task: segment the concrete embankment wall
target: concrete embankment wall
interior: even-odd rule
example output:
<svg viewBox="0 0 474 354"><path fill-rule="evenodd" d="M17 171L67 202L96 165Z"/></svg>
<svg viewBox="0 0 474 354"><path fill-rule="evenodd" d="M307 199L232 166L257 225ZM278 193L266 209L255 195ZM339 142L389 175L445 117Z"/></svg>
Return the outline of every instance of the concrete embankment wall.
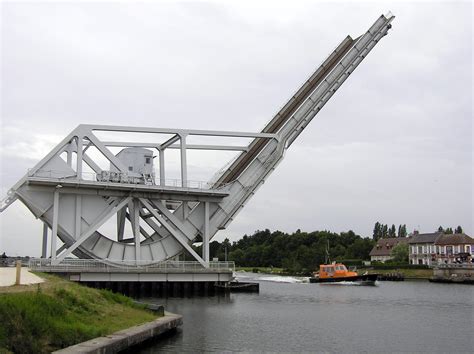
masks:
<svg viewBox="0 0 474 354"><path fill-rule="evenodd" d="M452 282L459 283L474 284L474 267L470 266L465 267L444 267L434 268L433 273L433 277L429 280L436 282Z"/></svg>
<svg viewBox="0 0 474 354"><path fill-rule="evenodd" d="M474 268L470 267L471 268L464 268L458 267L460 268L435 268L433 271L433 275L436 277L451 277L454 275L461 277L474 277Z"/></svg>
<svg viewBox="0 0 474 354"><path fill-rule="evenodd" d="M56 353L70 354L75 353L116 353L142 343L168 331L175 329L182 324L182 316L165 312L165 316L159 318L154 321L146 323L142 325L135 326L112 334L105 337L101 337L77 344L55 352Z"/></svg>

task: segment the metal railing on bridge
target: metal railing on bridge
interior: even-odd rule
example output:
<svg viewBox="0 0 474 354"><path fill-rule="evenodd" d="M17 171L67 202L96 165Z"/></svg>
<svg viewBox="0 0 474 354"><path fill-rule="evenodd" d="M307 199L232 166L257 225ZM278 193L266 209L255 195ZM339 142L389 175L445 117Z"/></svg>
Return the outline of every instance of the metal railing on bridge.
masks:
<svg viewBox="0 0 474 354"><path fill-rule="evenodd" d="M192 261L170 261L155 263L147 261L126 262L119 260L105 260L81 259L66 259L57 264L52 264L51 259L33 258L29 262L29 267L31 270L43 272L68 273L72 272L83 273L105 272L110 273L211 273L226 273L235 271L235 263L231 262L215 261L209 262L209 267L205 267L198 262Z"/></svg>

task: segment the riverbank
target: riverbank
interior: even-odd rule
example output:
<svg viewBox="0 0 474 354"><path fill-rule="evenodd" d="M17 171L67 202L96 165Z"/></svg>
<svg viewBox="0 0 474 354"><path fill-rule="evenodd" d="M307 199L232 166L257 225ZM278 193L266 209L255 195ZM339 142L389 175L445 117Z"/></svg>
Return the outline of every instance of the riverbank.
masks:
<svg viewBox="0 0 474 354"><path fill-rule="evenodd" d="M51 275L39 274L46 282L33 285L20 286L0 287L0 316L2 320L0 324L0 352L17 352L46 353L142 324L156 320L157 316L142 305L134 303L130 298L106 290L92 289Z"/></svg>
<svg viewBox="0 0 474 354"><path fill-rule="evenodd" d="M405 268L385 269L379 269L375 267L369 268L358 268L359 274L361 274L367 271L370 275L375 273L380 274L389 274L398 273L403 275L405 279L415 279L426 280L430 279L433 275L433 269L409 269Z"/></svg>

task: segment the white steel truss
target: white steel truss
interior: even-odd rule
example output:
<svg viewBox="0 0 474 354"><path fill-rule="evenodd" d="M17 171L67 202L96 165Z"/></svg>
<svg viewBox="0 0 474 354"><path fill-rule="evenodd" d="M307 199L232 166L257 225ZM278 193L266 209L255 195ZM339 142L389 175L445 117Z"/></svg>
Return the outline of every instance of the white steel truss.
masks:
<svg viewBox="0 0 474 354"><path fill-rule="evenodd" d="M210 263L209 242L216 233L228 225L283 158L285 151L390 28L393 15L379 17L366 33L355 40L348 36L271 121L263 131L259 133L96 125L80 125L66 137L45 157L11 188L0 209L4 210L18 198L44 223L42 257L47 257L48 230L51 229L51 264L58 264L73 254L80 258L91 258L110 263L154 264L171 259L185 251L206 268ZM213 181L197 184L188 179L187 150L217 150L240 151L238 158ZM150 158L158 157L159 179L152 174L136 173L119 154L113 152L115 148L138 149ZM200 145L186 143L190 136L229 138L237 137L254 139L249 146L239 146L219 144ZM165 141L156 142L110 140L99 138L98 133L160 134L168 136ZM165 153L167 149L179 149L181 178L177 183L169 184L166 178ZM116 218L116 235L104 235L99 229L113 217ZM197 254L192 245L199 237L202 241L202 255ZM132 229L132 237L125 238L127 224ZM64 244L57 249L57 237ZM107 161L108 167L99 161Z"/></svg>

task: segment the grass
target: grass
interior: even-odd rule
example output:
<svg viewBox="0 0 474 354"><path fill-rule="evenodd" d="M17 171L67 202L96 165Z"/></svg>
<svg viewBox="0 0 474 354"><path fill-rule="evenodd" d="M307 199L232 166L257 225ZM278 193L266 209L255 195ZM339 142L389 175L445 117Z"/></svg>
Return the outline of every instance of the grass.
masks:
<svg viewBox="0 0 474 354"><path fill-rule="evenodd" d="M377 269L375 266L374 268L367 271L370 273L386 274L389 273L399 273L403 274L406 278L427 279L433 276L433 270L431 269L406 269L402 268L394 269L386 270L388 269ZM363 268L359 268L359 271L362 272Z"/></svg>
<svg viewBox="0 0 474 354"><path fill-rule="evenodd" d="M97 337L102 336L136 325L151 321L156 319L156 315L144 309L143 306L134 304L130 298L104 290L92 289L49 275L41 275L48 280L40 285L10 287L0 288L0 353L6 352L25 353L46 353Z"/></svg>

